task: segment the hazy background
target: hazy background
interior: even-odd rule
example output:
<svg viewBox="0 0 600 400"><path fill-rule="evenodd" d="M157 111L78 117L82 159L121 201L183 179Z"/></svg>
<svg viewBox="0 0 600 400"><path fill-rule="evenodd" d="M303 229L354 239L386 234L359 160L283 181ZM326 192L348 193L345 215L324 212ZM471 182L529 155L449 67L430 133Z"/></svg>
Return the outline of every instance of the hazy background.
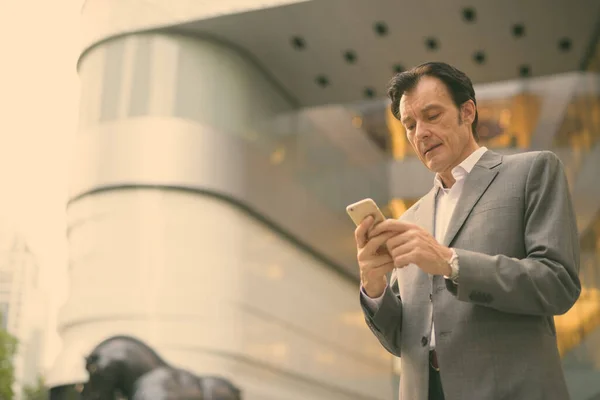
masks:
<svg viewBox="0 0 600 400"><path fill-rule="evenodd" d="M66 300L67 290L66 272L67 252L65 212L71 140L76 130L78 106L79 85L76 69L78 50L78 16L83 0L62 1L34 0L0 0L0 214L0 229L15 228L21 232L38 258L40 270L40 286L48 295L50 315L42 367L47 369L60 349L60 340L55 330L57 308Z"/></svg>

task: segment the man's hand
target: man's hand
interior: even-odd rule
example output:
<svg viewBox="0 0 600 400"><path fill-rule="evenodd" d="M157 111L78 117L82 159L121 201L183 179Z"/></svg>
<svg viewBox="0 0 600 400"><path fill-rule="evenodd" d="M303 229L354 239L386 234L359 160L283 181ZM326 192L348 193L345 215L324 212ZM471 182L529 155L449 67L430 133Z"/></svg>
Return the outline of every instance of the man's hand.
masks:
<svg viewBox="0 0 600 400"><path fill-rule="evenodd" d="M438 243L428 232L416 225L396 220L387 220L374 227L368 234L369 237L384 237L389 234L393 235L385 242L393 260L394 267L401 268L410 264L414 264L427 273L434 275L444 275L449 276L451 273L451 269L448 263L452 256L452 251L448 248Z"/></svg>
<svg viewBox="0 0 600 400"><path fill-rule="evenodd" d="M392 257L385 247L386 242L396 233L387 232L379 235L370 235L369 233L374 221L373 217L369 216L355 229L355 238L357 246L357 258L360 270L361 283L364 290L369 297L374 298L380 297L383 293L387 285L386 274L394 268Z"/></svg>

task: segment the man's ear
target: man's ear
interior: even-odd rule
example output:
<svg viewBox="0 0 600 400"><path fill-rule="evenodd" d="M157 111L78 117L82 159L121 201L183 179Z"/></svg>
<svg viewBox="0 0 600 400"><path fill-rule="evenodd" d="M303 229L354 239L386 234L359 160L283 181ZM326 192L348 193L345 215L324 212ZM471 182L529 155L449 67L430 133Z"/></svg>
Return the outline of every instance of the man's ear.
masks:
<svg viewBox="0 0 600 400"><path fill-rule="evenodd" d="M465 123L469 125L471 125L473 122L475 118L476 112L476 106L472 99L471 101L470 99L466 101L461 105L460 110L461 120Z"/></svg>

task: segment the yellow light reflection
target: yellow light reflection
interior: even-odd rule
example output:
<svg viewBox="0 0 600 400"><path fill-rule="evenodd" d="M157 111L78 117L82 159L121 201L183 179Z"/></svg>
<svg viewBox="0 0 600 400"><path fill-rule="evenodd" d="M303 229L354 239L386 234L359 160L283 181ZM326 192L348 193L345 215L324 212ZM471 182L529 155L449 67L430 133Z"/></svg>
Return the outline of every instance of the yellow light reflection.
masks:
<svg viewBox="0 0 600 400"><path fill-rule="evenodd" d="M396 219L400 217L403 213L415 204L418 199L407 199L393 198L388 205L392 218Z"/></svg>
<svg viewBox="0 0 600 400"><path fill-rule="evenodd" d="M287 357L289 352L289 349L287 345L283 343L276 343L271 346L271 351L272 355L276 358L282 359Z"/></svg>
<svg viewBox="0 0 600 400"><path fill-rule="evenodd" d="M408 208L406 203L404 200L395 198L390 201L389 206L390 210L392 214L392 218L396 219L400 217Z"/></svg>
<svg viewBox="0 0 600 400"><path fill-rule="evenodd" d="M481 144L485 145L492 148L519 148L523 149L529 147L531 136L539 119L541 104L541 100L538 96L527 93L520 93L510 98L489 100L481 101L478 106L479 118L478 130Z"/></svg>
<svg viewBox="0 0 600 400"><path fill-rule="evenodd" d="M509 126L510 124L512 114L510 110L508 109L502 109L499 116L498 120L501 126Z"/></svg>
<svg viewBox="0 0 600 400"><path fill-rule="evenodd" d="M561 148L567 148L571 149L573 157L571 174L575 176L584 161L585 157L600 140L600 99L599 95L585 94L574 97L566 109L565 116L558 132L554 139L554 146Z"/></svg>
<svg viewBox="0 0 600 400"><path fill-rule="evenodd" d="M359 116L354 116L352 119L352 125L356 128L361 128L363 123L363 121L361 117Z"/></svg>
<svg viewBox="0 0 600 400"><path fill-rule="evenodd" d="M315 354L315 358L316 362L320 364L331 365L335 364L336 361L336 357L334 353L330 351L320 351Z"/></svg>
<svg viewBox="0 0 600 400"><path fill-rule="evenodd" d="M541 100L538 96L526 93L521 93L513 98L511 102L511 115L509 127L510 131L516 139L518 148L528 148L530 144L530 138L538 122L541 108Z"/></svg>
<svg viewBox="0 0 600 400"><path fill-rule="evenodd" d="M560 354L563 356L570 350L578 346L590 332L600 326L600 292L596 289L583 288L580 298L567 314L555 317L555 322L557 334L557 341Z"/></svg>
<svg viewBox="0 0 600 400"><path fill-rule="evenodd" d="M281 147L277 149L271 154L270 159L271 164L276 165L280 164L284 160L285 156L285 148Z"/></svg>
<svg viewBox="0 0 600 400"><path fill-rule="evenodd" d="M402 160L413 150L407 139L405 130L402 124L392 114L390 107L386 107L386 113L385 118L390 138L392 157L397 160Z"/></svg>
<svg viewBox="0 0 600 400"><path fill-rule="evenodd" d="M276 264L272 264L267 267L266 274L267 278L271 279L272 280L280 280L283 278L284 274L283 268L280 265Z"/></svg>
<svg viewBox="0 0 600 400"><path fill-rule="evenodd" d="M580 345L585 337L600 326L600 289L593 287L598 285L598 270L600 266L600 213L588 231L581 238L580 244L582 255L580 275L583 287L580 297L574 306L564 315L555 317L555 322L557 333L557 340L560 354L563 356L572 349Z"/></svg>

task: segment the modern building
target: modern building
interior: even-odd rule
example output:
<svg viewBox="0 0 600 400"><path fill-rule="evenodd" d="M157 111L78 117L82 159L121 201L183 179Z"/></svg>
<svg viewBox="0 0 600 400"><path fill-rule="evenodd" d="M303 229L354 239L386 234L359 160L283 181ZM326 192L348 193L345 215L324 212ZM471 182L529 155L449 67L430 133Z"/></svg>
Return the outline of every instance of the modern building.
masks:
<svg viewBox="0 0 600 400"><path fill-rule="evenodd" d="M88 380L82 359L102 340L114 334L132 334L151 344L168 362L200 374L220 374L244 389L245 399L392 399L401 373L367 329L358 306L357 273L351 223L344 213L346 204L370 196L390 215L397 215L431 188L432 177L411 153L401 126L388 115L384 86L394 72L435 58L463 69L476 83L483 143L503 153L550 148L561 156L569 172L587 262L583 272L586 294L573 312L556 322L575 399L586 399L600 391L598 384L600 350L574 356L598 332L600 251L600 189L592 184L600 164L600 88L598 43L600 3L592 0L485 3L469 9L456 1L435 2L376 0L285 1L87 0L82 10L83 44L78 66L82 87L80 116L68 213L71 291L58 322L64 346L48 379L57 400L73 385ZM588 392L577 391L582 381Z"/></svg>
<svg viewBox="0 0 600 400"><path fill-rule="evenodd" d="M40 291L37 284L38 274L38 262L23 237L15 231L7 229L6 225L0 232L0 311L1 317L0 326L17 339L17 351L14 358L13 363L15 377L14 390L17 400L21 398L22 386L35 384L41 372L40 367L44 336L45 318L47 310L43 301L43 295Z"/></svg>

